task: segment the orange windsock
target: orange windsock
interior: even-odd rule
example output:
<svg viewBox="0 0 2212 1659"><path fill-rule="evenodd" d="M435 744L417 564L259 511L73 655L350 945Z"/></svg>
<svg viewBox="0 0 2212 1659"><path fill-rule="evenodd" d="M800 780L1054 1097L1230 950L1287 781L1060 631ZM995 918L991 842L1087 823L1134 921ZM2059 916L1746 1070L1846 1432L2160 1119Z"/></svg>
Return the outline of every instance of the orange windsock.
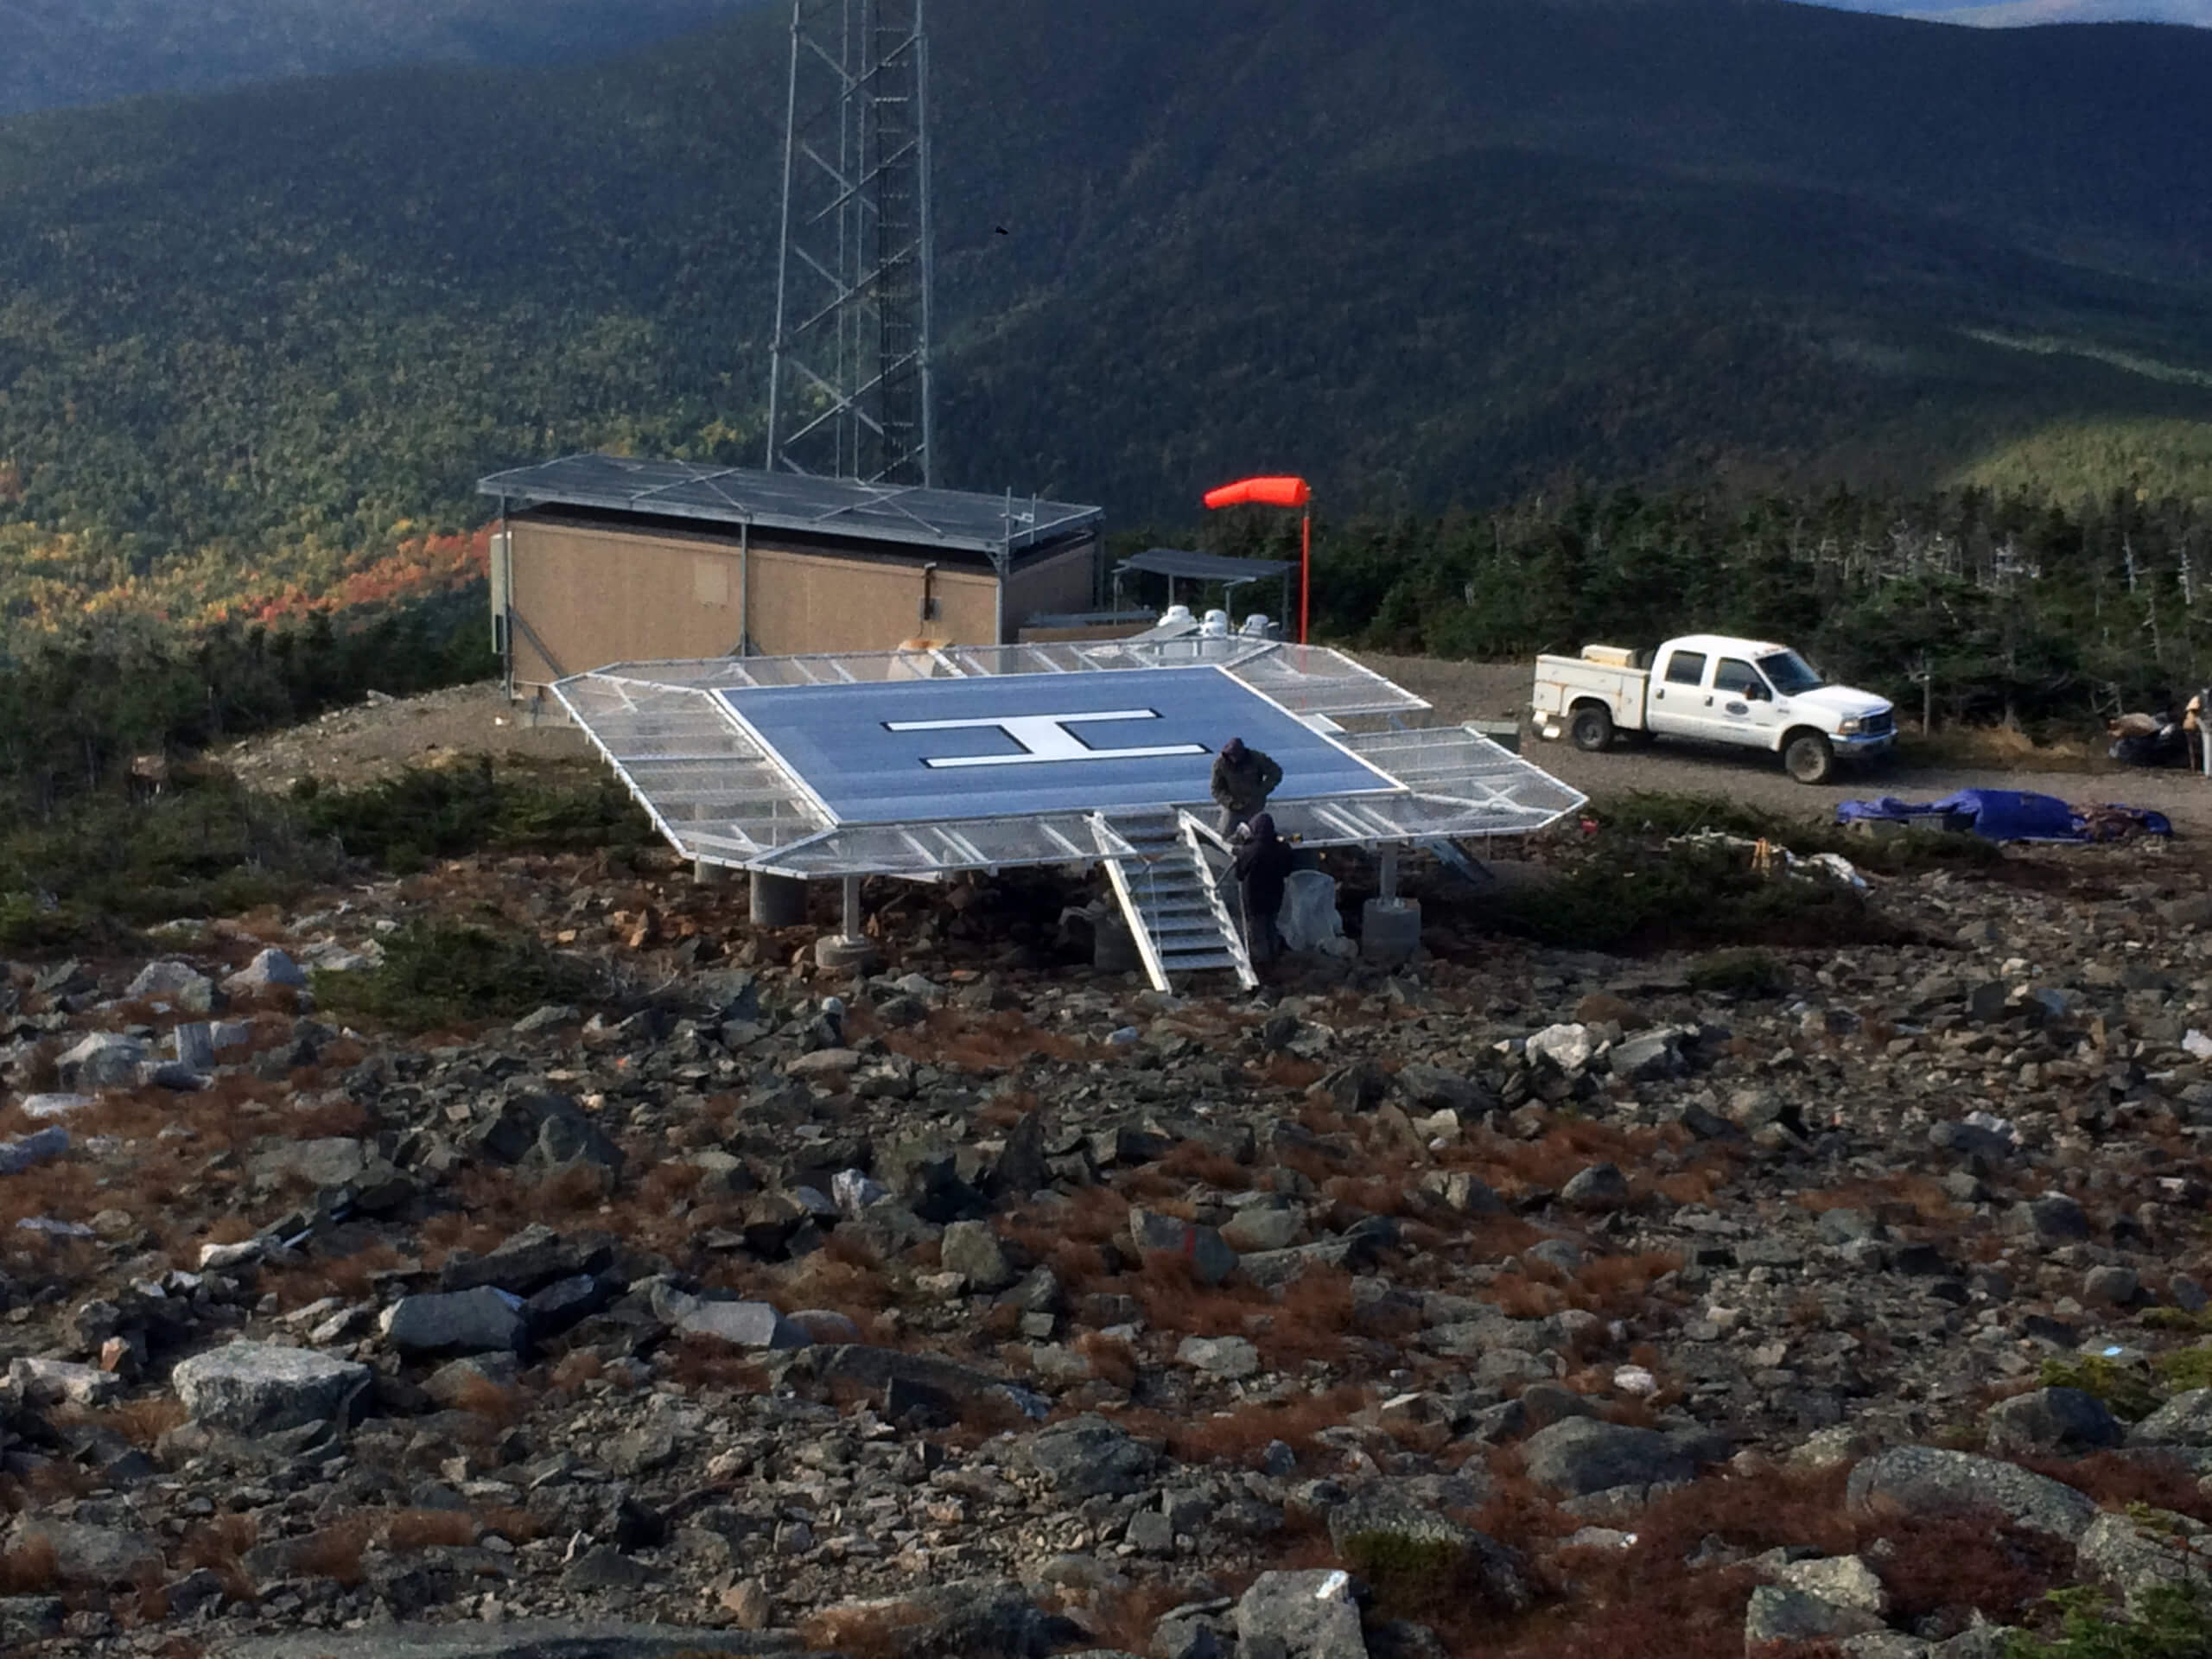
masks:
<svg viewBox="0 0 2212 1659"><path fill-rule="evenodd" d="M1208 492L1203 500L1207 508L1215 509L1240 505L1262 505L1283 507L1304 507L1311 502L1312 493L1306 480L1287 476L1263 476L1240 480Z"/></svg>

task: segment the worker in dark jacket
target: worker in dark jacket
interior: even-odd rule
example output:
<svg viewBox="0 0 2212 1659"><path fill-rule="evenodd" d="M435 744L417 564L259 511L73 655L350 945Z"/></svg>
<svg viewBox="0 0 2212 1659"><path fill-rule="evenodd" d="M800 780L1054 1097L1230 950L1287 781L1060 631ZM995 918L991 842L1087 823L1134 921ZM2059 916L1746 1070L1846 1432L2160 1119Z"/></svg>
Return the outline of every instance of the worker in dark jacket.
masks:
<svg viewBox="0 0 2212 1659"><path fill-rule="evenodd" d="M1284 899L1287 876L1294 868L1294 854L1291 845L1278 836L1272 816L1262 811L1253 817L1231 861L1231 871L1240 883L1248 946L1255 963L1271 961L1283 948L1277 918Z"/></svg>
<svg viewBox="0 0 2212 1659"><path fill-rule="evenodd" d="M1241 737L1230 737L1218 753L1211 772L1211 794L1220 810L1218 832L1225 838L1264 810L1273 790L1281 783L1282 769L1266 753L1246 747Z"/></svg>

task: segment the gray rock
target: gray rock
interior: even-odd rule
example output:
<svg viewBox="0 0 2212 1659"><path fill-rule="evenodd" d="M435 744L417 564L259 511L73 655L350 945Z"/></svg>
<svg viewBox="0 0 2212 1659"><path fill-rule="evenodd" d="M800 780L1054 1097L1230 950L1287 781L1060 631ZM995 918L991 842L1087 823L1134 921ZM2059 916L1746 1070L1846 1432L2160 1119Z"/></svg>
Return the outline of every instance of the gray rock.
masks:
<svg viewBox="0 0 2212 1659"><path fill-rule="evenodd" d="M250 963L222 981L224 989L234 995L250 995L272 987L304 988L308 982L307 974L285 951L271 946L258 952Z"/></svg>
<svg viewBox="0 0 2212 1659"><path fill-rule="evenodd" d="M1460 1075L1428 1065L1410 1062L1395 1075L1395 1087L1410 1106L1426 1114L1446 1109L1465 1113L1485 1110L1494 1103L1486 1089Z"/></svg>
<svg viewBox="0 0 2212 1659"><path fill-rule="evenodd" d="M643 1587L654 1576L649 1568L610 1545L603 1544L589 1548L568 1564L563 1573L564 1585L572 1589L588 1592L632 1590Z"/></svg>
<svg viewBox="0 0 2212 1659"><path fill-rule="evenodd" d="M61 1155L70 1148L71 1138L68 1131L59 1126L50 1126L30 1134L0 1143L0 1175L16 1175Z"/></svg>
<svg viewBox="0 0 2212 1659"><path fill-rule="evenodd" d="M1785 1586L1764 1584L1753 1590L1745 1616L1745 1644L1746 1654L1754 1654L1769 1646L1834 1641L1883 1629L1881 1618L1869 1612L1840 1605Z"/></svg>
<svg viewBox="0 0 2212 1659"><path fill-rule="evenodd" d="M335 1421L353 1421L365 1403L372 1376L367 1366L303 1349L241 1341L187 1359L175 1368L171 1382L188 1413L198 1421L250 1436Z"/></svg>
<svg viewBox="0 0 2212 1659"><path fill-rule="evenodd" d="M291 1178L317 1187L342 1187L358 1179L368 1167L374 1153L359 1140L332 1137L287 1142L253 1154L249 1164L254 1174L264 1181Z"/></svg>
<svg viewBox="0 0 2212 1659"><path fill-rule="evenodd" d="M1329 1510L1328 1523L1331 1542L1340 1560L1384 1591L1402 1590L1406 1600L1417 1602L1447 1586L1453 1598L1472 1597L1491 1611L1509 1614L1526 1611L1536 1597L1520 1554L1430 1505L1386 1488L1363 1490Z"/></svg>
<svg viewBox="0 0 2212 1659"><path fill-rule="evenodd" d="M368 1629L347 1632L316 1630L309 1644L316 1659L674 1659L689 1652L751 1656L795 1654L805 1651L805 1644L793 1630L745 1632L699 1625L522 1618L494 1624L383 1623ZM301 1659L303 1645L298 1631L268 1636L212 1637L211 1659Z"/></svg>
<svg viewBox="0 0 2212 1659"><path fill-rule="evenodd" d="M1680 1075L1688 1068L1680 1051L1681 1033L1665 1030L1632 1038L1615 1046L1608 1058L1614 1076L1631 1081L1648 1081Z"/></svg>
<svg viewBox="0 0 2212 1659"><path fill-rule="evenodd" d="M124 989L126 999L164 1001L187 1013L213 1012L214 1002L214 982L185 962L170 960L149 963Z"/></svg>
<svg viewBox="0 0 2212 1659"><path fill-rule="evenodd" d="M2050 1245L2088 1240L2092 1231L2088 1216L2076 1201L2063 1194L2049 1194L2026 1205L2028 1226L2038 1241Z"/></svg>
<svg viewBox="0 0 2212 1659"><path fill-rule="evenodd" d="M2115 1264L2106 1264L2091 1268L2084 1278L2082 1300L2089 1306L2123 1307L2133 1306L2142 1294L2139 1275L2131 1268Z"/></svg>
<svg viewBox="0 0 2212 1659"><path fill-rule="evenodd" d="M1358 1610L1351 1598L1350 1576L1341 1571L1312 1570L1263 1573L1237 1602L1235 1616L1239 1656L1279 1655L1281 1659L1368 1659Z"/></svg>
<svg viewBox="0 0 2212 1659"><path fill-rule="evenodd" d="M12 1651L16 1645L39 1642L61 1634L67 1607L60 1597L32 1594L0 1597L0 1641Z"/></svg>
<svg viewBox="0 0 2212 1659"><path fill-rule="evenodd" d="M2174 1395L2151 1414L2126 1430L2126 1442L2131 1446L2169 1446L2212 1448L2212 1389L2197 1389Z"/></svg>
<svg viewBox="0 0 2212 1659"><path fill-rule="evenodd" d="M1212 1338L1194 1336L1183 1338L1177 1351L1178 1362L1210 1375L1233 1379L1252 1376L1261 1369L1260 1357L1255 1345L1247 1338L1233 1336Z"/></svg>
<svg viewBox="0 0 2212 1659"><path fill-rule="evenodd" d="M1986 1441L1988 1451L2003 1456L2050 1452L2075 1454L2120 1446L2124 1439L2123 1427L2097 1397L2072 1388L2044 1388L2001 1402L1987 1415Z"/></svg>
<svg viewBox="0 0 2212 1659"><path fill-rule="evenodd" d="M2076 1546L2076 1570L2120 1593L2131 1611L2139 1611L2145 1592L2163 1586L2202 1592L2212 1588L2212 1528L2170 1511L2137 1509L2132 1513L2101 1513L2086 1530Z"/></svg>
<svg viewBox="0 0 2212 1659"><path fill-rule="evenodd" d="M1288 1248L1294 1242L1305 1222L1300 1211L1287 1205L1262 1203L1246 1205L1229 1219L1221 1229L1222 1240L1239 1254L1271 1251Z"/></svg>
<svg viewBox="0 0 2212 1659"><path fill-rule="evenodd" d="M1854 1510L1893 1504L1905 1510L1990 1509L1999 1512L2022 1528L2074 1543L2099 1512L2094 1500L2069 1486L1999 1459L1934 1447L1910 1446L1892 1448L1856 1465L1847 1484L1847 1501Z"/></svg>
<svg viewBox="0 0 2212 1659"><path fill-rule="evenodd" d="M1612 1163L1601 1163L1583 1168L1569 1179L1560 1190L1560 1200L1572 1208L1597 1212L1616 1211L1626 1205L1630 1200L1629 1184L1621 1171Z"/></svg>
<svg viewBox="0 0 2212 1659"><path fill-rule="evenodd" d="M961 1220L945 1225L940 1242L940 1266L944 1271L963 1274L974 1291L992 1294L1013 1285L1020 1276L990 1225L980 1220Z"/></svg>
<svg viewBox="0 0 2212 1659"><path fill-rule="evenodd" d="M811 1340L804 1329L786 1319L772 1306L765 1302L686 1299L690 1305L675 1309L674 1326L688 1336L713 1339L742 1349L778 1350L806 1347Z"/></svg>
<svg viewBox="0 0 2212 1659"><path fill-rule="evenodd" d="M1928 1643L1897 1631L1881 1630L1845 1638L1839 1646L1846 1659L1927 1659L1933 1650Z"/></svg>
<svg viewBox="0 0 2212 1659"><path fill-rule="evenodd" d="M1129 1231L1136 1249L1148 1255L1167 1255L1187 1262L1198 1282L1209 1287L1219 1284L1236 1270L1239 1258L1215 1228L1188 1223L1177 1217L1132 1206L1129 1214Z"/></svg>
<svg viewBox="0 0 2212 1659"><path fill-rule="evenodd" d="M22 1525L16 1535L16 1545L42 1542L53 1550L56 1575L64 1584L92 1586L134 1585L162 1573L164 1563L160 1548L147 1535L133 1530L71 1521L33 1519Z"/></svg>
<svg viewBox="0 0 2212 1659"><path fill-rule="evenodd" d="M527 1323L518 1299L488 1286L465 1291L404 1296L384 1313L381 1331L386 1344L398 1353L412 1357L440 1357L494 1351L521 1351L527 1340Z"/></svg>
<svg viewBox="0 0 2212 1659"><path fill-rule="evenodd" d="M1540 1429L1522 1444L1522 1452L1528 1474L1538 1484L1575 1497L1615 1488L1688 1480L1696 1472L1694 1460L1674 1440L1656 1431L1576 1416Z"/></svg>
<svg viewBox="0 0 2212 1659"><path fill-rule="evenodd" d="M1094 1414L1086 1414L1040 1432L1030 1443L1027 1458L1037 1473L1057 1495L1072 1501L1098 1496L1126 1496L1143 1489L1159 1465L1159 1453Z"/></svg>
<svg viewBox="0 0 2212 1659"><path fill-rule="evenodd" d="M1863 1559L1854 1554L1791 1562L1776 1569L1772 1579L1779 1585L1841 1607L1849 1608L1880 1618L1886 1617L1891 1610L1891 1598L1880 1578Z"/></svg>
<svg viewBox="0 0 2212 1659"><path fill-rule="evenodd" d="M97 1408L111 1403L123 1393L124 1379L99 1367L41 1357L21 1357L10 1363L7 1379L25 1402L39 1405L66 1404Z"/></svg>
<svg viewBox="0 0 2212 1659"><path fill-rule="evenodd" d="M62 1088L72 1090L135 1086L151 1054L146 1044L139 1039L111 1033L96 1033L86 1036L60 1057L55 1066Z"/></svg>

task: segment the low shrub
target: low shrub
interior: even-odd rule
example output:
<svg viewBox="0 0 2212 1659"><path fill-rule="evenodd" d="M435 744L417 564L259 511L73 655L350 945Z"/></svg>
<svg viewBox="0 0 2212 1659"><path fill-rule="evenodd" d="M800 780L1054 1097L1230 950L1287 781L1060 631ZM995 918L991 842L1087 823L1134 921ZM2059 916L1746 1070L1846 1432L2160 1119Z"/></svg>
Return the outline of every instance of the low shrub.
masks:
<svg viewBox="0 0 2212 1659"><path fill-rule="evenodd" d="M2101 1356L2085 1356L2073 1360L2045 1360L2037 1375L2040 1387L2074 1389L2095 1396L2117 1417L2125 1421L2137 1421L2151 1414L2159 1404L2159 1396L2151 1379L2139 1370Z"/></svg>
<svg viewBox="0 0 2212 1659"><path fill-rule="evenodd" d="M364 1017L405 1030L423 1031L481 1020L516 1017L545 1005L573 1000L591 991L594 976L582 963L550 951L534 939L500 935L471 926L429 921L408 923L384 940L384 962L373 968L310 976L319 1007L351 1017Z"/></svg>
<svg viewBox="0 0 2212 1659"><path fill-rule="evenodd" d="M1652 848L1626 841L1601 839L1580 853L1549 881L1510 889L1496 901L1494 913L1509 929L1549 944L1569 948L1615 950L1707 945L1872 943L1897 939L1901 930L1872 907L1859 890L1826 877L1760 874L1738 850L1719 844Z"/></svg>
<svg viewBox="0 0 2212 1659"><path fill-rule="evenodd" d="M391 779L347 791L325 791L307 779L293 788L294 806L313 833L338 843L348 854L402 874L419 868L429 861L482 851L555 851L651 844L655 836L651 823L615 779L603 773L580 775L574 767L510 766L496 771L489 757L480 757L474 765L411 768Z"/></svg>
<svg viewBox="0 0 2212 1659"><path fill-rule="evenodd" d="M2041 1635L2016 1631L2008 1641L2007 1659L2194 1659L2212 1650L2212 1607L2191 1591L2170 1585L2149 1588L2139 1597L2133 1617L2114 1618L2107 1599L2099 1590L2079 1588L2055 1592L2045 1599L2059 1618L2055 1630Z"/></svg>
<svg viewBox="0 0 2212 1659"><path fill-rule="evenodd" d="M1786 967L1770 953L1753 949L1736 949L1712 952L1691 964L1687 976L1692 987L1701 991L1755 996L1777 996L1789 990L1789 980Z"/></svg>

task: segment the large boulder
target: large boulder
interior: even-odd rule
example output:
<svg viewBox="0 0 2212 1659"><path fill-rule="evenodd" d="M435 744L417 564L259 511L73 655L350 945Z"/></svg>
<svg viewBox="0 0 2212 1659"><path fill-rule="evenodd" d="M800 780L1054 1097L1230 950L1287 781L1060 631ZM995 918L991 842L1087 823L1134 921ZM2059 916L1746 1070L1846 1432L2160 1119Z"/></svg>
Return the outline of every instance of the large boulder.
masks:
<svg viewBox="0 0 2212 1659"><path fill-rule="evenodd" d="M384 1313L381 1331L387 1346L409 1357L441 1357L499 1351L520 1352L527 1341L527 1321L518 1299L487 1286L463 1292L424 1294L404 1297Z"/></svg>
<svg viewBox="0 0 2212 1659"><path fill-rule="evenodd" d="M354 1420L366 1400L372 1378L368 1366L308 1350L239 1340L182 1361L174 1370L171 1382L188 1414L197 1421L250 1436L330 1421Z"/></svg>
<svg viewBox="0 0 2212 1659"><path fill-rule="evenodd" d="M1001 1242L988 1223L978 1220L959 1220L946 1224L940 1240L940 1265L944 1271L963 1274L973 1291L993 1294L1013 1285L1020 1275L1008 1258Z"/></svg>
<svg viewBox="0 0 2212 1659"><path fill-rule="evenodd" d="M2126 1441L2131 1446L2168 1446L2190 1447L2212 1447L2212 1389L2196 1389L2176 1395L2126 1432Z"/></svg>
<svg viewBox="0 0 2212 1659"><path fill-rule="evenodd" d="M148 963L124 990L126 999L164 1002L185 1013L205 1014L215 1011L219 1002L213 982L186 962L164 960Z"/></svg>
<svg viewBox="0 0 2212 1659"><path fill-rule="evenodd" d="M1239 1654L1274 1653L1284 1659L1369 1659L1358 1610L1352 1598L1349 1575L1339 1569L1262 1573L1236 1604L1235 1617Z"/></svg>
<svg viewBox="0 0 2212 1659"><path fill-rule="evenodd" d="M2024 1529L2075 1543L2097 1517L2096 1502L2073 1488L1997 1459L1929 1446L1910 1446L1892 1448L1856 1465L1848 1480L1846 1497L1853 1510L1888 1504L1909 1512L1933 1510L1993 1510Z"/></svg>
<svg viewBox="0 0 2212 1659"><path fill-rule="evenodd" d="M1522 1454L1529 1476L1539 1484L1575 1497L1618 1488L1686 1481L1695 1474L1695 1460L1676 1442L1657 1431L1620 1425L1591 1418L1572 1417L1540 1429L1522 1444Z"/></svg>
<svg viewBox="0 0 2212 1659"><path fill-rule="evenodd" d="M73 1090L137 1085L151 1055L148 1046L139 1039L112 1033L90 1033L60 1057L55 1066L62 1088Z"/></svg>
<svg viewBox="0 0 2212 1659"><path fill-rule="evenodd" d="M768 1303L748 1300L714 1300L684 1297L667 1308L675 1328L685 1335L745 1349L779 1350L804 1347L811 1341L806 1332Z"/></svg>
<svg viewBox="0 0 2212 1659"><path fill-rule="evenodd" d="M1458 1601L1471 1597L1495 1612L1513 1613L1525 1611L1535 1599L1522 1560L1516 1553L1432 1506L1386 1489L1360 1491L1330 1510L1327 1529L1337 1556L1395 1605L1416 1606L1440 1598Z"/></svg>
<svg viewBox="0 0 2212 1659"><path fill-rule="evenodd" d="M1782 1586L1765 1585L1753 1590L1745 1614L1745 1649L1749 1656L1770 1647L1793 1648L1804 1643L1831 1643L1884 1629L1883 1620L1876 1615Z"/></svg>
<svg viewBox="0 0 2212 1659"><path fill-rule="evenodd" d="M2121 1425L2100 1400L2087 1392L2072 1388L2056 1387L2037 1389L1999 1402L1987 1415L1987 1450L1997 1454L2025 1455L2045 1452L2076 1454L2120 1446L2125 1434Z"/></svg>
<svg viewBox="0 0 2212 1659"><path fill-rule="evenodd" d="M2076 1547L2076 1565L2082 1574L2119 1592L2131 1611L2139 1611L2146 1592L2169 1586L2201 1596L2212 1589L2212 1529L2179 1514L2134 1506L2129 1513L2101 1513L2083 1533Z"/></svg>
<svg viewBox="0 0 2212 1659"><path fill-rule="evenodd" d="M307 972L282 950L271 946L257 953L247 965L223 980L223 989L234 995L250 995L273 987L303 988L308 983Z"/></svg>
<svg viewBox="0 0 2212 1659"><path fill-rule="evenodd" d="M1040 1432L1029 1445L1029 1459L1033 1469L1058 1497L1068 1500L1131 1495L1143 1488L1159 1466L1159 1452L1096 1414L1087 1414Z"/></svg>

